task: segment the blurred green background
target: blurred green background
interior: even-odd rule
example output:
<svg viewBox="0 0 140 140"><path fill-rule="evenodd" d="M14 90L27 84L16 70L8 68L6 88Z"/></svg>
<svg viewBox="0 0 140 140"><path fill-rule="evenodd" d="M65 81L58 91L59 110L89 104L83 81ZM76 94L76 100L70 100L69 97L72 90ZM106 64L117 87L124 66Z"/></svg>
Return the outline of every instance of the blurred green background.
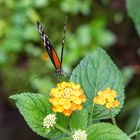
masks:
<svg viewBox="0 0 140 140"><path fill-rule="evenodd" d="M101 47L105 49L123 73L126 85L126 98L124 107L117 117L118 126L129 135L134 130L140 115L140 40L138 34L140 31L140 2L133 2L129 0L71 0L4 0L0 0L0 140L32 140L30 139L38 140L43 140L43 139L30 130L12 102L8 98L10 95L27 91L45 94L49 94L49 90L59 81L55 76L53 66L50 60L46 54L46 51L40 38L36 25L36 21L40 21L43 25L54 47L60 56L61 46L65 17L68 16L66 37L63 61L63 70L70 73L83 57L93 52L97 47Z"/></svg>

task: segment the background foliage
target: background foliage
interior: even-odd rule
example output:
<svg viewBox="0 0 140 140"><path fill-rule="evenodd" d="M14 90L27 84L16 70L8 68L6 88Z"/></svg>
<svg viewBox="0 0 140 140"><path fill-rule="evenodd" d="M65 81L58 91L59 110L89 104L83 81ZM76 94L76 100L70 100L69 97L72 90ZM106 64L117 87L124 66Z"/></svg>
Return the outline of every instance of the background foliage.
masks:
<svg viewBox="0 0 140 140"><path fill-rule="evenodd" d="M139 0L135 0L135 2L128 0L124 1L124 0L113 1L109 0L74 0L76 1L68 0L22 0L1 0L0 3L0 70L0 87L1 91L0 98L0 110L1 114L0 121L0 135L3 140L13 140L18 138L22 140L35 139L44 139L35 135L25 124L25 123L13 105L8 99L8 96L16 93L29 91L32 92L39 92L43 94L48 93L51 87L55 86L58 80L54 75L54 69L48 57L45 60L41 58L43 52L45 51L35 24L38 19L43 24L50 39L53 45L60 54L64 22L67 14L68 18L68 21L66 37L66 41L63 66L64 71L70 72L82 58L92 52L95 48L100 47L106 49L113 59L121 69L125 79L126 87L125 94L126 92L126 103L121 113L117 118L119 126L128 134L134 130L140 115L139 103L140 101L139 91L140 77L140 48L139 50L140 42L138 37L140 26L139 21L140 17L139 12L140 7ZM23 128L20 131L19 128Z"/></svg>

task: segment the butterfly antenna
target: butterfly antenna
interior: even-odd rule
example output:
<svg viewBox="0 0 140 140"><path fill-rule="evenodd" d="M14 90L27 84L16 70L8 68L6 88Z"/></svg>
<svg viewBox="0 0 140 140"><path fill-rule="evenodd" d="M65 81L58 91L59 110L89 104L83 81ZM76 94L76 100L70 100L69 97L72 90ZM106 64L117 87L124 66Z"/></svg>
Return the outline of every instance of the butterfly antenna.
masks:
<svg viewBox="0 0 140 140"><path fill-rule="evenodd" d="M65 19L64 31L63 32L62 43L61 56L61 64L62 66L63 58L63 53L64 49L65 37L66 30L67 24L67 15Z"/></svg>

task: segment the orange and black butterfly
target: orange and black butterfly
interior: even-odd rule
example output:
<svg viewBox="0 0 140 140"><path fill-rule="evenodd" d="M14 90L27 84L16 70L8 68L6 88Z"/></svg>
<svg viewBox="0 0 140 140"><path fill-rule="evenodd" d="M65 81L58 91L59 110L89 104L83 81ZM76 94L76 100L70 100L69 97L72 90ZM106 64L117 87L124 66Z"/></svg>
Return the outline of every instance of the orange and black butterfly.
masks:
<svg viewBox="0 0 140 140"><path fill-rule="evenodd" d="M44 29L42 25L37 21L37 24L36 22L38 30L43 41L45 47L52 62L55 68L57 74L63 75L64 73L62 69L63 54L64 48L64 43L66 28L66 22L65 20L64 32L62 42L61 57L61 58L60 60L55 50L52 46L51 43L48 38L47 34L46 34Z"/></svg>

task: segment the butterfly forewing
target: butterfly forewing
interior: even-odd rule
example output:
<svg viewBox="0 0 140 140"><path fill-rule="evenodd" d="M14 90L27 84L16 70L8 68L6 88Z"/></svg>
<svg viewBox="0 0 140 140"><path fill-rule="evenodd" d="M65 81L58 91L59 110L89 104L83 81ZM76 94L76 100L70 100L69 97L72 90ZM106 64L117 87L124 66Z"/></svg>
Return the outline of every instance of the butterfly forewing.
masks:
<svg viewBox="0 0 140 140"><path fill-rule="evenodd" d="M51 51L54 62L54 65L56 69L59 68L61 68L61 63L59 59L55 50L54 49L53 47L51 50Z"/></svg>
<svg viewBox="0 0 140 140"><path fill-rule="evenodd" d="M56 71L61 70L61 62L55 50L52 46L48 38L47 34L46 34L44 29L42 25L38 22L37 23L38 30L43 41L45 47L52 62L56 70Z"/></svg>

